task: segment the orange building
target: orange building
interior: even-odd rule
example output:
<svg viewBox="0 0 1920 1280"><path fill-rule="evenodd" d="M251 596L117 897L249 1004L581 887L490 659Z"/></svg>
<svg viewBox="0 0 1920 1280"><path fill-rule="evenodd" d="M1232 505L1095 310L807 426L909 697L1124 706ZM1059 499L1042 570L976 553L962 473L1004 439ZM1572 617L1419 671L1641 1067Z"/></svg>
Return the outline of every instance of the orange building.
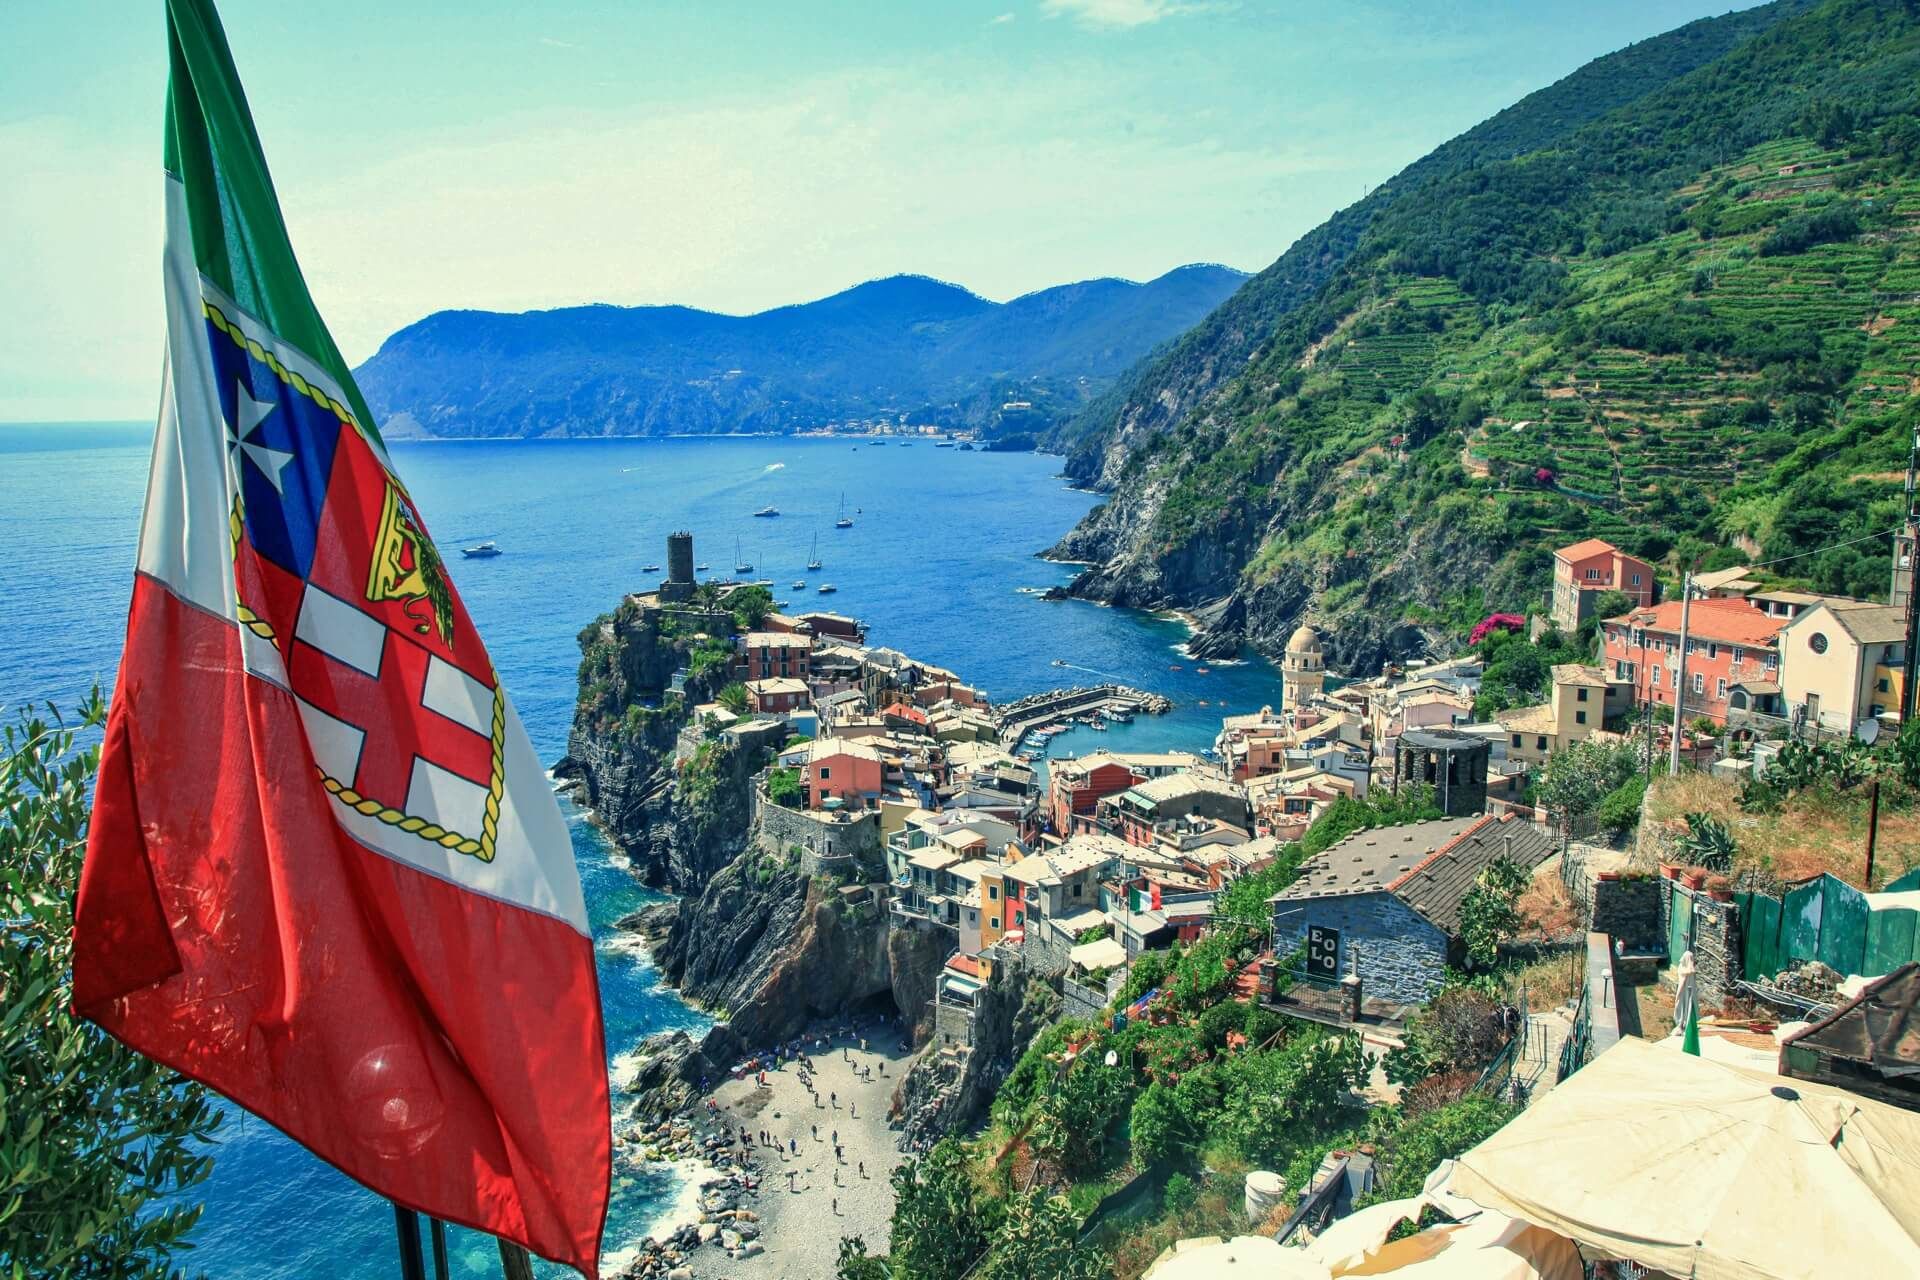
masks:
<svg viewBox="0 0 1920 1280"><path fill-rule="evenodd" d="M1593 602L1601 592L1618 591L1626 594L1637 608L1652 604L1655 578L1652 567L1646 562L1623 552L1601 539L1589 539L1561 548L1554 553L1554 574L1551 616L1557 627L1570 632L1593 612Z"/></svg>
<svg viewBox="0 0 1920 1280"><path fill-rule="evenodd" d="M1740 599L1693 600L1688 617L1685 717L1706 716L1725 724L1731 692L1739 684L1748 694L1779 694L1780 662L1775 638L1789 619L1770 617ZM1605 668L1609 678L1629 685L1636 701L1650 699L1657 705L1674 706L1679 688L1681 601L1672 601L1650 608L1638 609L1603 622Z"/></svg>

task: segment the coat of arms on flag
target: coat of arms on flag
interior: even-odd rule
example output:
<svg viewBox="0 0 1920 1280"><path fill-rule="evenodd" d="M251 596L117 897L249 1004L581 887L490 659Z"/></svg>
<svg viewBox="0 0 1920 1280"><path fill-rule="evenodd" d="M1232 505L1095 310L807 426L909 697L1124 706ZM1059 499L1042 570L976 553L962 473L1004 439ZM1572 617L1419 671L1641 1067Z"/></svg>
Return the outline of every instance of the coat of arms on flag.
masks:
<svg viewBox="0 0 1920 1280"><path fill-rule="evenodd" d="M611 1170L608 1086L593 950L570 841L547 776L300 275L234 68L209 0L167 0L172 54L165 170L167 359L126 641L105 742L76 919L74 1006L118 1038L236 1101L400 1206L494 1233L595 1275Z"/></svg>

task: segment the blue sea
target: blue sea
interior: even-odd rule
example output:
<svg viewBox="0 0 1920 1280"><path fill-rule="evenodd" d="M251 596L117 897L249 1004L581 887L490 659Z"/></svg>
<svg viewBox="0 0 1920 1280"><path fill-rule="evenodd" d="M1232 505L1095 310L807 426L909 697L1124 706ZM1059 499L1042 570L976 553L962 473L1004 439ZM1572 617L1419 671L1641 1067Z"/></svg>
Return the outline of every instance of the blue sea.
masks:
<svg viewBox="0 0 1920 1280"><path fill-rule="evenodd" d="M871 640L952 669L1002 702L1038 689L1114 679L1168 695L1176 709L1101 732L1080 728L1052 740L1052 754L1210 747L1222 716L1280 702L1279 674L1261 658L1198 669L1179 649L1187 630L1175 620L1036 596L1072 571L1035 559L1097 500L1065 487L1055 458L828 439L694 438L653 440L396 443L391 452L443 550L492 539L504 553L493 560L452 560L454 578L539 751L550 763L563 753L575 690L578 631L626 593L658 579L640 566L665 562L665 535L680 528L694 532L697 560L727 574L738 551L793 609L824 607L868 621ZM70 705L95 681L110 688L120 651L151 436L141 424L0 425L0 710L49 701ZM384 1203L258 1121L234 1112L222 1136L189 1268L220 1280L323 1276L387 1280L395 1271L391 1214ZM570 813L573 840L598 945L609 1050L615 1063L648 1033L706 1023L661 982L651 960L610 925L656 895L639 886L583 814ZM634 1244L674 1208L684 1189L668 1171L617 1183L604 1247L610 1255ZM493 1242L456 1229L451 1245L454 1276L498 1275ZM836 595L789 589L800 578L834 583ZM816 543L824 571L803 571ZM853 528L833 527L843 499ZM778 507L779 518L753 518L763 506Z"/></svg>

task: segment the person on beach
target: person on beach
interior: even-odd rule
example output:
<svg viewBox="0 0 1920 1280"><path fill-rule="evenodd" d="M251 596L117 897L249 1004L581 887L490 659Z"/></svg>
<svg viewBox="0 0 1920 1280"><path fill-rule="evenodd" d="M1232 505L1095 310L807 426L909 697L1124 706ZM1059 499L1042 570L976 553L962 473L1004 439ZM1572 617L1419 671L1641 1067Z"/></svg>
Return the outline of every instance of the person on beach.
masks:
<svg viewBox="0 0 1920 1280"><path fill-rule="evenodd" d="M858 1171L859 1175L863 1180L867 1178L867 1175L864 1166L864 1161L860 1161L858 1165Z"/></svg>
<svg viewBox="0 0 1920 1280"><path fill-rule="evenodd" d="M837 1197L832 1198L832 1212L835 1216L839 1216L839 1213Z"/></svg>
<svg viewBox="0 0 1920 1280"><path fill-rule="evenodd" d="M818 1140L818 1128L816 1123L811 1126L813 1139Z"/></svg>

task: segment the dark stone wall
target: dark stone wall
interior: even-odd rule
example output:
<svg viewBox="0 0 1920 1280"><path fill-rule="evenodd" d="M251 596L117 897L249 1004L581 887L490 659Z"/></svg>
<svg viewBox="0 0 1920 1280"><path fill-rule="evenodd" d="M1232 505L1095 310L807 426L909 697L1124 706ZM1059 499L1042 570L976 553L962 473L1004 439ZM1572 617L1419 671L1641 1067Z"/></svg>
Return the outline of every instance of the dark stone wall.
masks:
<svg viewBox="0 0 1920 1280"><path fill-rule="evenodd" d="M1716 901L1702 891L1689 890L1679 882L1662 878L1654 882L1659 889L1662 910L1661 927L1663 937L1670 938L1675 899L1691 899L1693 912L1693 944L1697 982L1703 1009L1721 1006L1736 990L1734 984L1743 977L1743 939L1738 903ZM1677 965L1681 957L1669 947L1669 964Z"/></svg>
<svg viewBox="0 0 1920 1280"><path fill-rule="evenodd" d="M1365 997L1407 1004L1422 1004L1437 994L1444 981L1449 942L1440 931L1387 891L1376 891L1370 893L1276 902L1272 949L1282 957L1305 945L1309 926L1330 927L1340 932L1339 976L1344 979L1354 968L1354 947L1359 947L1358 968Z"/></svg>
<svg viewBox="0 0 1920 1280"><path fill-rule="evenodd" d="M1643 878L1634 880L1599 880L1593 884L1593 899L1589 927L1592 931L1606 934L1623 943L1627 952L1664 951L1666 939L1664 928L1665 913L1659 879Z"/></svg>

